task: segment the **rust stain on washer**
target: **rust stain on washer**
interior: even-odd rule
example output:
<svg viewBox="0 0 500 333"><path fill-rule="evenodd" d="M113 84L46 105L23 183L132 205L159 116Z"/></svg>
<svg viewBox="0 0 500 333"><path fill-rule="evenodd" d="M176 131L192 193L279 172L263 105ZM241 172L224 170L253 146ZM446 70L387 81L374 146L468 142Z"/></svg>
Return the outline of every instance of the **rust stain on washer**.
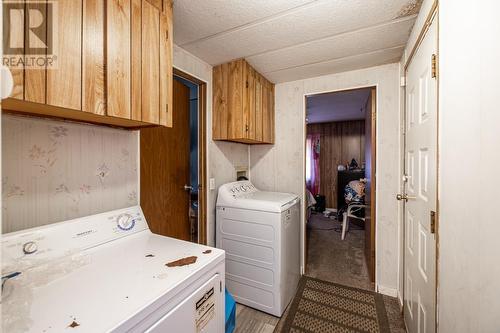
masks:
<svg viewBox="0 0 500 333"><path fill-rule="evenodd" d="M197 260L197 256L191 256L183 258L164 264L168 267L179 267L195 263Z"/></svg>
<svg viewBox="0 0 500 333"><path fill-rule="evenodd" d="M71 328L75 328L79 326L80 326L80 324L74 320L73 319L72 323L71 323L67 326Z"/></svg>
<svg viewBox="0 0 500 333"><path fill-rule="evenodd" d="M402 18L408 16L413 15L418 13L421 7L423 0L412 0L407 3L407 4L403 6L397 14L395 18Z"/></svg>
<svg viewBox="0 0 500 333"><path fill-rule="evenodd" d="M209 249L208 249L204 251L203 250L203 254L209 254L213 251Z"/></svg>

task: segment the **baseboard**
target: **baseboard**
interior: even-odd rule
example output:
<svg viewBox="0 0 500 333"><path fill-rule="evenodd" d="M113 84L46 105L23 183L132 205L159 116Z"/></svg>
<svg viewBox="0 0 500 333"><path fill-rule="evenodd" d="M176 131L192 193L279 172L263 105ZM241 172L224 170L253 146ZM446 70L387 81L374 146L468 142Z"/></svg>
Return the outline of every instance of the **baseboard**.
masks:
<svg viewBox="0 0 500 333"><path fill-rule="evenodd" d="M398 291L396 288L392 288L380 285L377 286L377 291L382 294L393 297L398 297Z"/></svg>

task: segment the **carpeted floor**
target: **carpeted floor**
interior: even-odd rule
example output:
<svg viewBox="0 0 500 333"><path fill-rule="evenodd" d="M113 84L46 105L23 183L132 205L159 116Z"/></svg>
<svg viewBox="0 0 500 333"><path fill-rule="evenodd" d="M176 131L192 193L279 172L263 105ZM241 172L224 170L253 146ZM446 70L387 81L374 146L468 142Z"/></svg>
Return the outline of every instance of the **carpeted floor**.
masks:
<svg viewBox="0 0 500 333"><path fill-rule="evenodd" d="M313 214L309 223L307 237L308 245L306 274L309 276L344 285L369 290L374 290L374 286L370 281L364 253L364 230L361 230L353 225L349 230L344 241L341 240L341 234L334 229L340 230L341 223L335 220L331 220L320 214ZM332 230L324 230L316 229L315 226L320 226L324 228L326 223L332 224Z"/></svg>

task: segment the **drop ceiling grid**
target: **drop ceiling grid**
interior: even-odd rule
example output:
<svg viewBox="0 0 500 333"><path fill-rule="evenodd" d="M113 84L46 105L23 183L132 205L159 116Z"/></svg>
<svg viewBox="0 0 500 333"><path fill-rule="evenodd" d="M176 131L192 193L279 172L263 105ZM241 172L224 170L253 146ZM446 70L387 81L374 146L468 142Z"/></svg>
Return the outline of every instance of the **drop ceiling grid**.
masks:
<svg viewBox="0 0 500 333"><path fill-rule="evenodd" d="M419 0L280 0L267 1L261 0L252 1L232 0L200 0L180 1L174 3L175 30L174 41L183 48L212 65L226 62L239 58L246 58L256 69L273 82L280 82L378 65L399 60L415 20L416 14L400 17L402 9Z"/></svg>

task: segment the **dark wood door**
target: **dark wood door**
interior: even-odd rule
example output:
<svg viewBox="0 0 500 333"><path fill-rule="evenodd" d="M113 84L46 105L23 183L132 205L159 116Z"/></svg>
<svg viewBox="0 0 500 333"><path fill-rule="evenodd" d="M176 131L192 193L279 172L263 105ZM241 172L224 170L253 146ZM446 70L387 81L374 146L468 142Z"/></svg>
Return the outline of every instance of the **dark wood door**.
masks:
<svg viewBox="0 0 500 333"><path fill-rule="evenodd" d="M173 80L173 128L158 127L142 129L140 134L141 162L141 205L152 232L163 235L185 240L190 240L189 208L189 191L184 190L184 185L189 185L190 130L189 125L189 88L178 81Z"/></svg>
<svg viewBox="0 0 500 333"><path fill-rule="evenodd" d="M365 177L367 180L365 202L370 208L365 210L365 256L371 281L375 283L375 238L376 190L375 192L376 186L376 89L372 87L370 96L367 103L367 109L365 121Z"/></svg>

